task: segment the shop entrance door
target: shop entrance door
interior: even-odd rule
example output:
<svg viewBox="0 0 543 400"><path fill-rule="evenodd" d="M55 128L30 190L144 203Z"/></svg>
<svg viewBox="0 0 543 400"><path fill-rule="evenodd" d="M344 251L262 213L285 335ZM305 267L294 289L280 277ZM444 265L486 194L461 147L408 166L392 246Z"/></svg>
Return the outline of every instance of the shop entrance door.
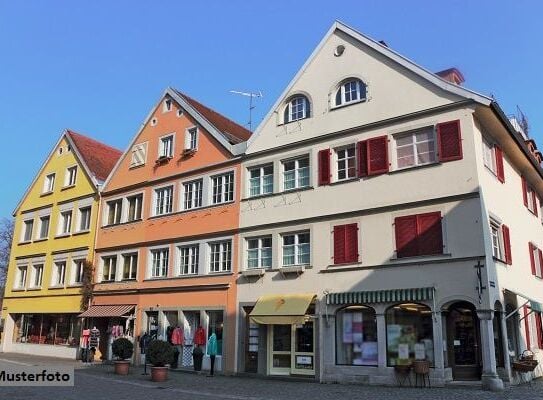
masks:
<svg viewBox="0 0 543 400"><path fill-rule="evenodd" d="M452 305L449 309L449 313L447 319L447 327L449 363L452 367L453 377L456 380L479 380L481 377L482 364L481 366L481 355L478 319L474 308L470 303L460 302Z"/></svg>
<svg viewBox="0 0 543 400"><path fill-rule="evenodd" d="M314 369L315 359L314 350L315 334L313 320L300 325L269 325L269 347L269 366L268 370L270 375L314 375Z"/></svg>

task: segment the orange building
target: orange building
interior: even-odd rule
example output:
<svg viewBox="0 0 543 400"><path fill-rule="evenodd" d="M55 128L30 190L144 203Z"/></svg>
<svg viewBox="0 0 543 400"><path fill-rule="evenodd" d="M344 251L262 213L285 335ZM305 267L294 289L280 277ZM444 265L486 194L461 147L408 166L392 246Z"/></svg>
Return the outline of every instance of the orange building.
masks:
<svg viewBox="0 0 543 400"><path fill-rule="evenodd" d="M183 338L175 337L174 343L179 351L178 367L192 368L192 351L194 346L206 347L194 336L198 328L203 328L206 339L214 332L219 340L215 367L226 373L234 371L237 260L240 186L240 157L251 132L175 89L168 88L119 161L104 185L96 247L95 270L95 291L92 305L84 314L88 326L96 326L101 332L100 350L103 358L111 358L111 342L120 334L136 339L145 333L169 341L172 331L180 327ZM209 358L204 356L204 369L209 367Z"/></svg>

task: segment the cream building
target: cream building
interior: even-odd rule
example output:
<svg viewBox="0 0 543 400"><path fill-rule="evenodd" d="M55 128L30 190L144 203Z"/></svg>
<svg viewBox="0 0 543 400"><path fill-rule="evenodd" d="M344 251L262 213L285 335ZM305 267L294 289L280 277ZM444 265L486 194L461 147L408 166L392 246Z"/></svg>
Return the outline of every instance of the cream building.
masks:
<svg viewBox="0 0 543 400"><path fill-rule="evenodd" d="M443 385L452 380L477 380L487 389L501 389L504 382L517 382L522 376L511 369L511 362L529 348L539 358L543 342L540 311L543 301L542 258L543 238L538 199L543 190L540 155L519 127L515 128L493 99L460 86L464 79L456 68L433 74L387 47L336 21L251 137L242 166L240 275L238 281L238 328L237 371L270 375L304 375L322 382L351 382L392 385L405 378L406 365L430 366L429 378L432 385Z"/></svg>

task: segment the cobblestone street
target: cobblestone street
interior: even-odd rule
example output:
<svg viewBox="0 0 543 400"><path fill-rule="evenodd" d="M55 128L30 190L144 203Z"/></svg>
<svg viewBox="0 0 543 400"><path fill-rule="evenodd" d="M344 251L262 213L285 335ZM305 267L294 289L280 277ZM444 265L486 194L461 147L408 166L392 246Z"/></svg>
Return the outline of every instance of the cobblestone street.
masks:
<svg viewBox="0 0 543 400"><path fill-rule="evenodd" d="M76 369L75 388L35 387L0 387L0 399L19 400L33 399L48 400L68 400L123 399L136 400L164 398L171 399L212 400L216 399L237 400L278 400L303 399L322 400L335 399L339 400L362 399L396 400L425 399L468 399L475 398L479 400L494 399L543 399L543 380L536 381L531 385L526 385L506 388L504 392L498 393L485 392L475 387L455 387L424 389L330 384L324 385L316 383L250 378L217 376L210 378L205 376L182 372L170 372L170 379L164 383L152 383L147 375L142 375L143 368L131 368L130 376L122 377L113 374L113 367L109 365L94 365L87 368L80 363L56 359L9 354L0 354L0 367L31 365L73 365Z"/></svg>

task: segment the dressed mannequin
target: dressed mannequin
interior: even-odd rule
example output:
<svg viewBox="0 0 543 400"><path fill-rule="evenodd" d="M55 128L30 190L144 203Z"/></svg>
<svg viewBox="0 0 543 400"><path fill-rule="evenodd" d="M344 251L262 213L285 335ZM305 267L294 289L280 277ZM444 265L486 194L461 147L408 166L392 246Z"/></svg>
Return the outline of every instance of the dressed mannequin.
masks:
<svg viewBox="0 0 543 400"><path fill-rule="evenodd" d="M217 353L217 338L215 332L213 332L210 336L207 343L207 353L210 357L210 375L208 376L213 376L214 374L214 368L215 360Z"/></svg>
<svg viewBox="0 0 543 400"><path fill-rule="evenodd" d="M99 350L100 336L100 331L95 327L97 326L93 326L93 327L90 331L89 341L89 345L91 352L94 356L93 358L91 355L91 360L98 358L98 360L101 354Z"/></svg>

